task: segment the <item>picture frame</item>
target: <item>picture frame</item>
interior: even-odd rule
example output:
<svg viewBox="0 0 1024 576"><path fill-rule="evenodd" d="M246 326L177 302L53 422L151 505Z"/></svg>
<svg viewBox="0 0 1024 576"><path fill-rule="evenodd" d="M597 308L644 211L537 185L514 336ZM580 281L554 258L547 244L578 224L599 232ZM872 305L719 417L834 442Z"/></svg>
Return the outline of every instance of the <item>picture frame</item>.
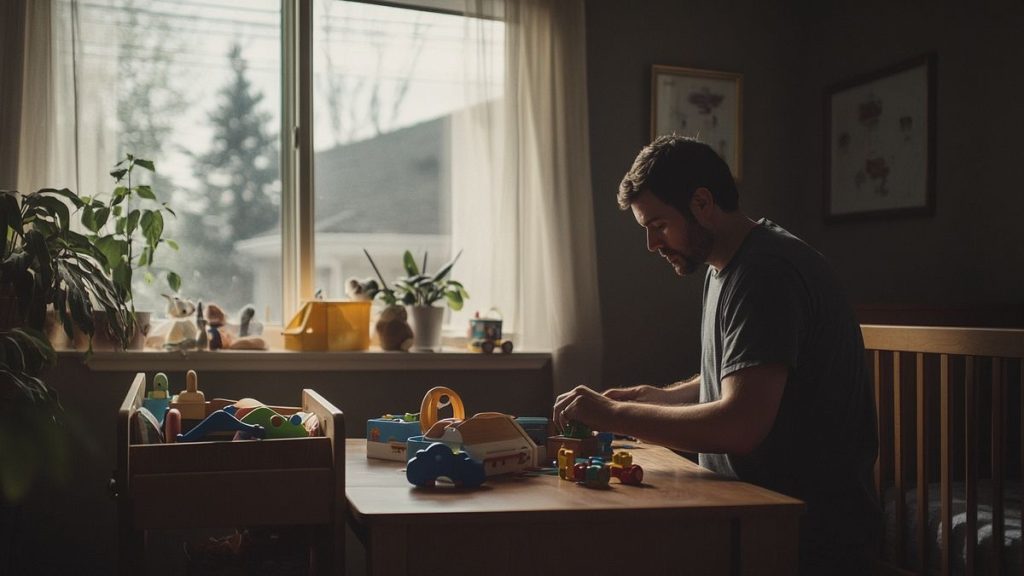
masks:
<svg viewBox="0 0 1024 576"><path fill-rule="evenodd" d="M916 57L878 71L853 78L827 88L824 97L824 215L826 222L933 215L935 203L936 55L932 53Z"/></svg>
<svg viewBox="0 0 1024 576"><path fill-rule="evenodd" d="M651 141L659 136L674 133L698 138L716 150L729 166L734 178L738 183L742 178L742 74L736 73L662 65L653 65L651 79L652 92Z"/></svg>

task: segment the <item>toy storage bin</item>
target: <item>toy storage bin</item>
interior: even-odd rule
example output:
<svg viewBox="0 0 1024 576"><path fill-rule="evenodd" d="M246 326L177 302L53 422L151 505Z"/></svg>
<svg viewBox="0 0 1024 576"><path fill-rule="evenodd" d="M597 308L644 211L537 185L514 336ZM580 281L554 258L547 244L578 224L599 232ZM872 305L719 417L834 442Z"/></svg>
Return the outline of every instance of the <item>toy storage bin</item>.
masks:
<svg viewBox="0 0 1024 576"><path fill-rule="evenodd" d="M369 331L371 302L367 301L318 300L305 302L283 331L285 349L297 351L338 351L365 350L369 348L370 340Z"/></svg>
<svg viewBox="0 0 1024 576"><path fill-rule="evenodd" d="M311 389L302 390L301 406L278 411L309 411L317 416L323 436L315 437L233 442L205 442L162 444L130 444L131 415L140 407L145 394L146 374L137 373L117 415L117 464L112 486L117 503L120 574L142 573L146 529L216 528L294 525L319 525L313 542L314 562L318 573L344 573L344 528L346 499L344 489L344 421L342 412Z"/></svg>

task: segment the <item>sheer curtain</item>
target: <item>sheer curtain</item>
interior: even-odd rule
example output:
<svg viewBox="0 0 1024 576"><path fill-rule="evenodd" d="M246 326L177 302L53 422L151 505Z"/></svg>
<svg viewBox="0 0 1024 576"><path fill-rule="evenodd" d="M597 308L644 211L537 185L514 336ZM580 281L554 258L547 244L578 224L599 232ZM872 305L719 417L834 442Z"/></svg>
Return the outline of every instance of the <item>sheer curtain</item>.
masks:
<svg viewBox="0 0 1024 576"><path fill-rule="evenodd" d="M110 178L107 171L116 157L114 127L114 76L117 67L110 63L116 58L115 35L95 26L85 39L79 21L79 4L77 0L43 0L27 2L24 67L18 163L18 189L26 194L43 187L67 187L83 195L93 195L110 187ZM97 51L96 58L83 58L86 41ZM108 4L103 0L98 0L99 5Z"/></svg>
<svg viewBox="0 0 1024 576"><path fill-rule="evenodd" d="M504 74L504 97L475 106L453 118L452 147L453 169L453 247L468 247L459 271L476 290L472 300L479 304L493 303L503 311L507 327L517 334L519 350L552 350L555 361L555 388L558 393L579 384L597 385L600 376L601 336L589 156L586 89L584 0L504 0L504 44L498 45L472 30L465 35L476 58L467 58L468 87L493 86L496 74ZM470 13L494 13L499 1L477 0L467 4Z"/></svg>

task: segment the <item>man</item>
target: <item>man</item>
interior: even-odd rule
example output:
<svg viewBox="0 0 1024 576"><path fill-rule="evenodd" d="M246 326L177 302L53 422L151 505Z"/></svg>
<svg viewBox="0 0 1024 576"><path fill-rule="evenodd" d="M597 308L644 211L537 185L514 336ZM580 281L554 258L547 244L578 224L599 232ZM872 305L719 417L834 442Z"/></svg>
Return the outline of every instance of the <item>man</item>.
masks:
<svg viewBox="0 0 1024 576"><path fill-rule="evenodd" d="M737 188L726 164L709 146L689 137L663 136L642 150L619 187L618 202L645 230L648 250L664 257L680 277L693 274L705 263L709 265L704 280L701 374L665 388L641 386L608 390L602 395L583 385L558 397L552 415L560 426L574 419L598 430L627 434L675 449L699 453L701 465L726 476L757 484L806 501L807 511L801 522L800 562L802 574L865 574L876 547L880 519L871 476L877 452L876 418L859 326L828 264L819 253L769 220L752 221L739 210Z"/></svg>

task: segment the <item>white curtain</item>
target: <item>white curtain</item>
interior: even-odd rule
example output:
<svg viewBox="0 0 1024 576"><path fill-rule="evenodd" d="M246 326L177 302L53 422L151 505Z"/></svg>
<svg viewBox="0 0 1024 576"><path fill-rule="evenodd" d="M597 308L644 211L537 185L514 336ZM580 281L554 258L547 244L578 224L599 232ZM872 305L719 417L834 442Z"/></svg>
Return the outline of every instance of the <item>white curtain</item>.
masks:
<svg viewBox="0 0 1024 576"><path fill-rule="evenodd" d="M467 86L493 86L497 69L504 76L504 99L487 101L453 118L452 165L470 168L453 171L453 247L466 249L460 272L468 286L475 286L474 301L479 304L492 303L503 311L506 327L516 333L519 350L552 350L555 361L555 393L580 384L599 385L602 336L598 300L594 223L590 177L586 91L585 18L583 0L505 0L504 42L497 46L475 30L465 35L478 57L467 59L467 74L476 80ZM493 1L469 1L468 12L494 14Z"/></svg>
<svg viewBox="0 0 1024 576"><path fill-rule="evenodd" d="M26 194L43 187L67 187L83 195L93 195L108 188L111 181L107 171L116 157L114 130L115 83L113 75L116 67L110 64L116 57L115 33L103 26L80 26L80 8L77 0L43 0L27 2L25 42L18 172L18 189ZM93 8L109 3L101 0Z"/></svg>

